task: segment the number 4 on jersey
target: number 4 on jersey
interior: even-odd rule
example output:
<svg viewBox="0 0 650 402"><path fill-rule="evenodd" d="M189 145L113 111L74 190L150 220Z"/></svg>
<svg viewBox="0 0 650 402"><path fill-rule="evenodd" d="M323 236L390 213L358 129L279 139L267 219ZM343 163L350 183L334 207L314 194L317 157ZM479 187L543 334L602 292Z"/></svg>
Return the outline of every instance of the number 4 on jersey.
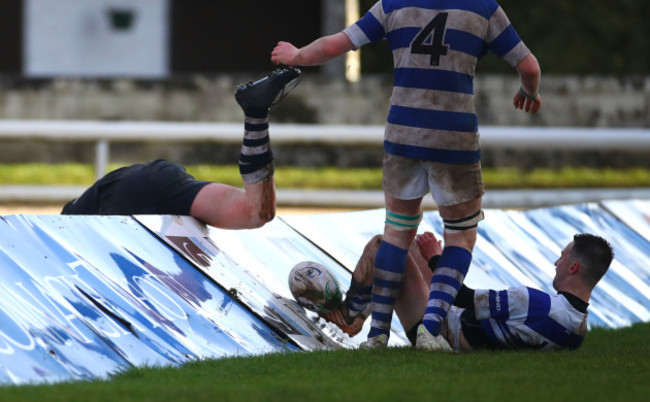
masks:
<svg viewBox="0 0 650 402"><path fill-rule="evenodd" d="M448 13L440 13L434 18L420 31L411 44L411 54L426 54L430 55L430 65L434 66L438 66L440 62L440 57L447 55L448 50L448 46L443 44L443 41L445 32Z"/></svg>

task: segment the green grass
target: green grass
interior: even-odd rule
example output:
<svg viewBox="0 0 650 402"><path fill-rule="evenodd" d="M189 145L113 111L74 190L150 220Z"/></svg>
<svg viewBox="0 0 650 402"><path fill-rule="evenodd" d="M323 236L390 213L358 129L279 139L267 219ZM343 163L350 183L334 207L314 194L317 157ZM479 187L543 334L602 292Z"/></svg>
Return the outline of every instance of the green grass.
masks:
<svg viewBox="0 0 650 402"><path fill-rule="evenodd" d="M487 189L540 188L590 188L650 187L650 170L641 168L629 169L607 169L565 168L560 170L538 169L530 171L522 171L512 168L486 168L483 172L484 181ZM275 177L278 188L348 189L367 190L381 189L381 168L342 169L330 167L314 168L277 167ZM12 165L0 165L0 185L91 185L94 181L95 175L93 166L80 164L16 164ZM191 165L186 169L199 180L211 180L241 187L241 180L237 166ZM111 164L108 170L113 170L121 165Z"/></svg>
<svg viewBox="0 0 650 402"><path fill-rule="evenodd" d="M645 401L650 394L650 346L650 322L618 330L596 329L590 332L582 348L576 351L550 352L523 351L519 352L477 352L452 355L419 351L409 348L396 348L385 350L350 350L276 354L252 357L228 358L190 363L181 368L131 369L108 381L67 383L42 386L0 387L0 400L16 402L29 401L208 401L356 401L370 400L385 401L590 401Z"/></svg>

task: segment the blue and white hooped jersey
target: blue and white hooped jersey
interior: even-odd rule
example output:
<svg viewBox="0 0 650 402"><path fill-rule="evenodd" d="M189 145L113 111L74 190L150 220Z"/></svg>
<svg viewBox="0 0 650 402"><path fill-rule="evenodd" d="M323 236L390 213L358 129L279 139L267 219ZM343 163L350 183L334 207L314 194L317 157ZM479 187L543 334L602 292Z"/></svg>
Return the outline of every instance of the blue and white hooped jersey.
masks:
<svg viewBox="0 0 650 402"><path fill-rule="evenodd" d="M514 29L503 10L494 0L383 0L377 2L361 19L343 31L357 49L365 44L387 39L392 49L394 64L394 84L385 135L385 150L389 153L413 158L448 163L472 163L480 160L480 148L478 132L478 121L474 105L473 79L477 61L490 50L514 67L530 53Z"/></svg>
<svg viewBox="0 0 650 402"><path fill-rule="evenodd" d="M586 335L587 327L587 313L582 313L572 306L565 296L560 294L553 296L536 289L525 287L513 287L503 291L487 290L476 290L474 300L475 314L485 333L490 339L508 349L535 348L542 350L565 349L576 349L580 347Z"/></svg>

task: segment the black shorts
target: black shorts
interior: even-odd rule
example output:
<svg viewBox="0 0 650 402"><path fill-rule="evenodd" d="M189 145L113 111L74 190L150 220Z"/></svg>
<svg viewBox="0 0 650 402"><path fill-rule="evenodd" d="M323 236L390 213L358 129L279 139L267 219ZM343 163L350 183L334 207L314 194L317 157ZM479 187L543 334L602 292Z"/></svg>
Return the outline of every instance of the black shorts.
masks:
<svg viewBox="0 0 650 402"><path fill-rule="evenodd" d="M151 214L189 215L192 204L199 191L210 182L197 180L186 172L182 166L162 159L121 168L111 172L104 176L78 198L65 205L61 214L78 215L118 215Z"/></svg>

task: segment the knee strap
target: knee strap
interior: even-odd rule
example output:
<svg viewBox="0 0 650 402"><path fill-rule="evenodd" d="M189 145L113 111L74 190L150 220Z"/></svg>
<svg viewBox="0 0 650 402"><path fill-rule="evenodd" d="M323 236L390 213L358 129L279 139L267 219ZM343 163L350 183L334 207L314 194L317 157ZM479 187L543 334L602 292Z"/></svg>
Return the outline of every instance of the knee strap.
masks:
<svg viewBox="0 0 650 402"><path fill-rule="evenodd" d="M443 219L444 227L444 231L448 233L456 233L468 230L476 229L479 222L484 219L484 215L483 210L480 210L475 213L471 215L462 218L456 219Z"/></svg>
<svg viewBox="0 0 650 402"><path fill-rule="evenodd" d="M417 229L419 225L422 220L422 215L421 213L417 215L413 216L396 214L390 211L386 210L386 218L385 223L393 229L399 231L404 231L408 230Z"/></svg>

